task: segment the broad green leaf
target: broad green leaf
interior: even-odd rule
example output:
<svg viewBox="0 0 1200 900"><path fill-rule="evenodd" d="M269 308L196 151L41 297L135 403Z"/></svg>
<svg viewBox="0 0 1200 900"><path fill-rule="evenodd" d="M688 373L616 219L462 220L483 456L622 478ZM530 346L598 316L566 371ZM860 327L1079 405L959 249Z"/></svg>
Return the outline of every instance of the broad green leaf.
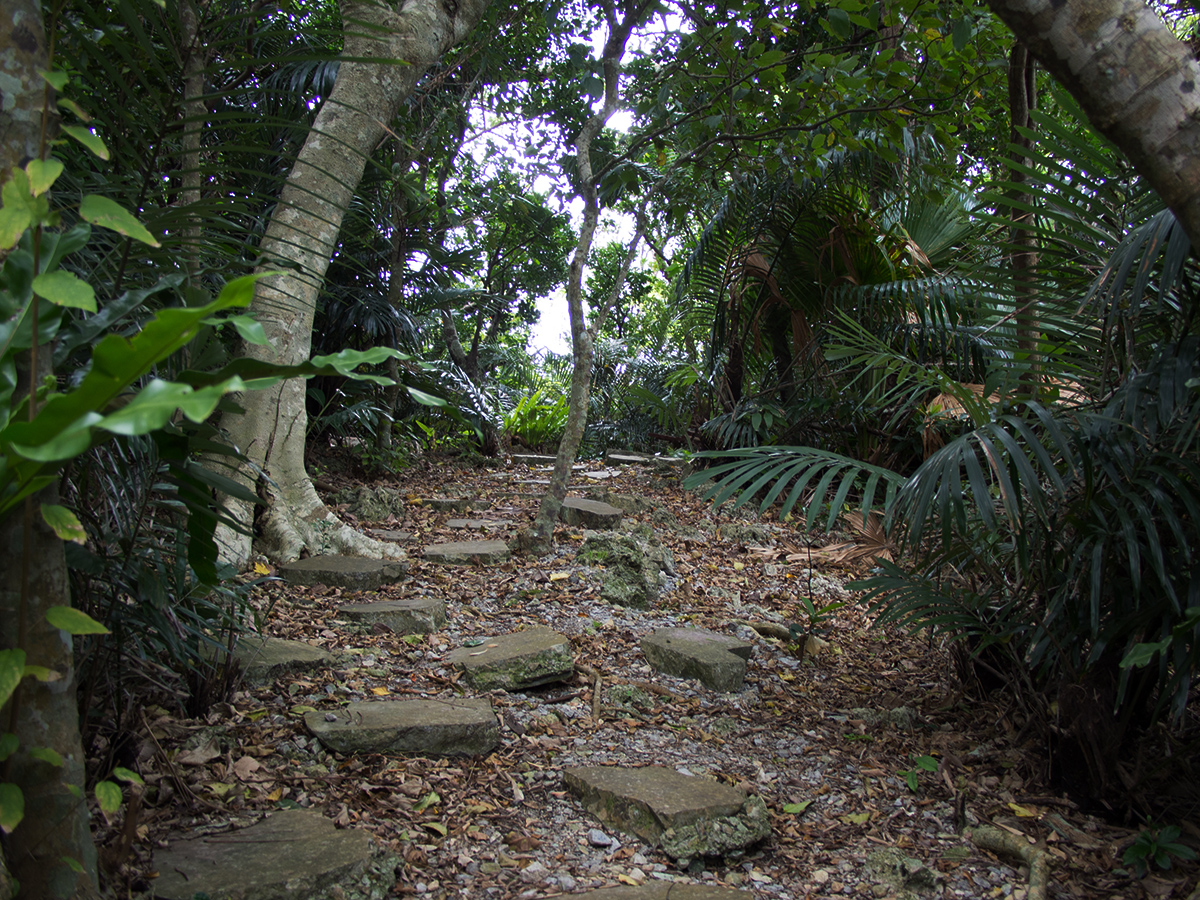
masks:
<svg viewBox="0 0 1200 900"><path fill-rule="evenodd" d="M131 770L121 767L115 767L113 771L113 776L119 780L132 783L145 784L141 776Z"/></svg>
<svg viewBox="0 0 1200 900"><path fill-rule="evenodd" d="M94 790L97 799L102 810L110 815L119 810L123 800L123 795L120 787L113 782L105 780L97 783Z"/></svg>
<svg viewBox="0 0 1200 900"><path fill-rule="evenodd" d="M953 47L956 52L960 52L967 47L970 42L973 33L970 20L966 17L957 21L953 27L952 34Z"/></svg>
<svg viewBox="0 0 1200 900"><path fill-rule="evenodd" d="M26 175L20 170L15 170L12 178L0 188L0 200L3 208L0 208L0 248L5 249L13 247L24 232L33 223L33 210L31 206Z"/></svg>
<svg viewBox="0 0 1200 900"><path fill-rule="evenodd" d="M47 667L35 665L26 665L24 669L25 676L31 677L40 682L47 683L57 681L61 679L61 675L55 671Z"/></svg>
<svg viewBox="0 0 1200 900"><path fill-rule="evenodd" d="M97 157L106 161L110 159L109 151L102 139L88 128L77 126L61 125L60 130L80 143Z"/></svg>
<svg viewBox="0 0 1200 900"><path fill-rule="evenodd" d="M96 634L105 634L110 633L108 629L85 613L72 607L66 606L56 606L50 608L46 614L46 619L52 626L68 632L73 635Z"/></svg>
<svg viewBox="0 0 1200 900"><path fill-rule="evenodd" d="M75 872L79 874L83 874L85 870L82 864L77 860L72 857L66 856L65 855L60 857L60 861L66 865Z"/></svg>
<svg viewBox="0 0 1200 900"><path fill-rule="evenodd" d="M19 739L16 734L10 732L6 732L0 735L0 762L4 761L14 753L19 746Z"/></svg>
<svg viewBox="0 0 1200 900"><path fill-rule="evenodd" d="M152 235L133 215L113 200L97 195L86 195L81 202L79 211L82 218L95 225L108 228L126 236L158 248L160 244Z"/></svg>
<svg viewBox="0 0 1200 900"><path fill-rule="evenodd" d="M56 104L61 108L68 110L82 121L87 122L91 121L92 117L80 105L70 98L62 97L56 98Z"/></svg>
<svg viewBox="0 0 1200 900"><path fill-rule="evenodd" d="M66 72L59 70L53 70L45 71L43 70L38 73L57 91L62 91L68 83L69 77Z"/></svg>
<svg viewBox="0 0 1200 900"><path fill-rule="evenodd" d="M6 782L0 782L0 830L7 834L12 832L24 817L24 797L18 785Z"/></svg>
<svg viewBox="0 0 1200 900"><path fill-rule="evenodd" d="M192 422L203 422L212 412L225 394L242 390L246 387L240 378L234 377L222 383L197 390L188 385L154 379L127 404L119 410L95 423L97 427L113 433L130 436L150 433L164 427L179 409Z"/></svg>
<svg viewBox="0 0 1200 900"><path fill-rule="evenodd" d="M419 801L414 808L414 812L421 812L437 803L441 802L441 796L435 791L431 791Z"/></svg>
<svg viewBox="0 0 1200 900"><path fill-rule="evenodd" d="M32 160L27 164L26 169L30 182L31 193L36 196L45 193L53 184L62 172L64 168L63 163L55 158L51 157L45 160L37 159Z"/></svg>
<svg viewBox="0 0 1200 900"><path fill-rule="evenodd" d="M16 687L25 674L25 665L26 655L24 650L18 649L0 650L0 707L7 703Z"/></svg>
<svg viewBox="0 0 1200 900"><path fill-rule="evenodd" d="M233 325L242 339L248 343L259 346L266 346L269 342L261 323L251 316L240 315L242 316L231 316L225 319L212 319L209 324L219 324L228 323Z"/></svg>
<svg viewBox="0 0 1200 900"><path fill-rule="evenodd" d="M411 387L405 388L415 401L423 405L433 407L443 407L447 405L447 401L443 398L427 393Z"/></svg>
<svg viewBox="0 0 1200 900"><path fill-rule="evenodd" d="M41 504L42 517L60 539L81 544L86 542L87 536L83 526L74 512L62 506L51 504Z"/></svg>
<svg viewBox="0 0 1200 900"><path fill-rule="evenodd" d="M30 756L47 763L52 766L61 768L65 764L61 754L51 748L45 747L35 747L28 751Z"/></svg>
<svg viewBox="0 0 1200 900"><path fill-rule="evenodd" d="M1157 654L1168 650L1172 642L1170 638L1159 642L1135 644L1127 653L1119 664L1120 668L1142 667L1149 664Z"/></svg>
<svg viewBox="0 0 1200 900"><path fill-rule="evenodd" d="M447 836L447 828L444 824L437 822L430 822L422 824L424 828L443 837Z"/></svg>
<svg viewBox="0 0 1200 900"><path fill-rule="evenodd" d="M40 296L60 306L82 309L88 312L95 312L97 308L94 290L89 284L71 273L61 269L36 275L33 280L33 290Z"/></svg>
<svg viewBox="0 0 1200 900"><path fill-rule="evenodd" d="M806 800L799 803L786 804L781 808L785 813L794 814L802 814L811 805L812 801L810 800Z"/></svg>

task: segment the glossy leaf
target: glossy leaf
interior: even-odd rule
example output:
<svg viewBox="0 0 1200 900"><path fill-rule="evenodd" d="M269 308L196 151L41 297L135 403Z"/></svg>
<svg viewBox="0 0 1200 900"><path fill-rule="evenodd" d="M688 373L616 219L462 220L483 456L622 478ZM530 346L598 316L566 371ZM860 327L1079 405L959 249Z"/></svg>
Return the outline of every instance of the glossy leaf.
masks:
<svg viewBox="0 0 1200 900"><path fill-rule="evenodd" d="M161 246L157 239L130 213L117 203L109 198L97 195L85 195L81 202L79 212L81 217L92 224L107 228L153 247Z"/></svg>
<svg viewBox="0 0 1200 900"><path fill-rule="evenodd" d="M100 137L88 128L71 125L61 125L60 130L80 143L98 158L106 161L110 159L108 148Z"/></svg>
<svg viewBox="0 0 1200 900"><path fill-rule="evenodd" d="M17 785L6 782L0 782L0 830L6 834L11 833L20 823L24 817L25 812L24 797L22 791Z"/></svg>
<svg viewBox="0 0 1200 900"><path fill-rule="evenodd" d="M89 312L96 312L95 292L89 284L71 273L61 270L38 274L33 280L33 289L36 294L60 306L79 309Z"/></svg>
<svg viewBox="0 0 1200 900"><path fill-rule="evenodd" d="M98 634L108 634L109 630L85 613L72 607L64 606L50 607L46 614L47 621L53 626L73 635Z"/></svg>
<svg viewBox="0 0 1200 900"><path fill-rule="evenodd" d="M86 543L87 535L80 521L74 512L62 506L44 503L40 506L42 517L60 539L81 544Z"/></svg>

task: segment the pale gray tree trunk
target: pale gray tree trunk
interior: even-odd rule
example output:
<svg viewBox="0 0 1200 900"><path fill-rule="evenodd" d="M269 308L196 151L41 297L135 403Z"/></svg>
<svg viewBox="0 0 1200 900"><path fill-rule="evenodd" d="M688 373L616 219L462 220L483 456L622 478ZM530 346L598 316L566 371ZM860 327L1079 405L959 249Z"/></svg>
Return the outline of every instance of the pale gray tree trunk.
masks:
<svg viewBox="0 0 1200 900"><path fill-rule="evenodd" d="M584 207L583 219L577 244L568 270L567 297L573 352L573 366L566 428L560 443L553 472L532 529L522 534L520 540L523 549L536 553L549 552L553 544L553 531L566 494L572 465L580 446L586 425L594 355L594 342L608 307L594 311L591 326L586 323L582 297L584 269L600 214L599 198L591 162L590 145L618 107L620 64L631 31L652 4L641 2L632 4L620 20L611 5L604 7L610 32L601 56L605 80L605 93L602 108L590 117L575 140L577 170ZM639 228L609 299L610 303L618 297L641 236Z"/></svg>
<svg viewBox="0 0 1200 900"><path fill-rule="evenodd" d="M50 607L71 605L63 543L38 514L40 505L57 501L57 489L52 486L26 501L23 509L0 522L0 649L24 649L27 665L43 666L56 674L56 679L45 683L26 678L0 713L0 731L16 733L20 748L0 769L0 780L15 783L24 794L25 818L4 840L3 848L13 875L19 880L22 898L82 898L98 894L97 859L83 793L85 760L79 732L71 637L45 621ZM0 68L5 74L0 120L0 181L7 180L12 168L41 155L58 130L53 96L38 72L48 68L48 54L39 0L0 0ZM30 372L37 372L36 383L51 372L52 347L44 346L18 360L20 392L29 390ZM63 767L54 767L27 754L31 748L50 748L63 758ZM66 857L80 863L83 871L76 872L63 861Z"/></svg>
<svg viewBox="0 0 1200 900"><path fill-rule="evenodd" d="M989 0L989 5L1061 84L1076 98L1094 126L1120 148L1174 212L1195 246L1200 246L1200 68L1188 47L1176 38L1156 12L1140 0Z"/></svg>
<svg viewBox="0 0 1200 900"><path fill-rule="evenodd" d="M289 365L309 359L316 300L336 245L342 220L368 160L386 134L386 128L423 73L476 26L489 0L408 0L395 12L386 4L361 0L343 0L344 58L329 98L324 102L283 189L260 250L266 267L286 267L286 274L260 280L252 308L270 339L269 347L247 347L246 354ZM271 480L259 482L269 504L260 525L263 551L280 561L294 559L306 548L313 553L341 552L374 557L400 555L395 545L371 540L342 524L323 506L304 467L306 420L304 381L292 379L270 389L243 394L244 414L221 420L234 442ZM250 538L224 529L219 536L226 560L243 565L250 559ZM249 523L251 511L234 509L243 522Z"/></svg>

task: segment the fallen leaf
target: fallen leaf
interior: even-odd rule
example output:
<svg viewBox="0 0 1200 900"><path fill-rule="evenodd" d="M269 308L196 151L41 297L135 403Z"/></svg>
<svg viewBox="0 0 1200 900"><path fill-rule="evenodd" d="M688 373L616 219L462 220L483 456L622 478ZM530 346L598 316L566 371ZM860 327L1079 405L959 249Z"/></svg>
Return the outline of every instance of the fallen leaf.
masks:
<svg viewBox="0 0 1200 900"><path fill-rule="evenodd" d="M806 800L798 803L785 804L782 809L785 813L794 814L801 814L808 808L812 801L810 800Z"/></svg>
<svg viewBox="0 0 1200 900"><path fill-rule="evenodd" d="M425 829L442 837L447 836L447 828L444 824L437 822L422 823Z"/></svg>
<svg viewBox="0 0 1200 900"><path fill-rule="evenodd" d="M371 689L372 694L379 696L385 696L390 694L389 688L383 687L375 687Z"/></svg>
<svg viewBox="0 0 1200 900"><path fill-rule="evenodd" d="M210 742L198 748L179 754L175 761L180 764L185 765L202 765L221 755L219 750Z"/></svg>

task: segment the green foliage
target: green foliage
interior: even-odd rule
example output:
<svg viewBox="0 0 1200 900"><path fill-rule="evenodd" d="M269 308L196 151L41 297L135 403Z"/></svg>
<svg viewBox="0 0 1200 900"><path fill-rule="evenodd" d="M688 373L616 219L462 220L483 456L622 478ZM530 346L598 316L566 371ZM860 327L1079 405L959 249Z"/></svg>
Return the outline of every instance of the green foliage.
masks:
<svg viewBox="0 0 1200 900"><path fill-rule="evenodd" d="M540 388L533 393L523 397L505 414L503 425L506 432L529 448L537 449L554 448L565 430L568 408L568 398L561 394L554 396L547 388Z"/></svg>
<svg viewBox="0 0 1200 900"><path fill-rule="evenodd" d="M1180 843L1181 829L1175 825L1158 828L1145 828L1140 831L1132 844L1122 855L1122 864L1133 867L1138 878L1147 875L1152 864L1163 870L1171 870L1173 860L1191 861L1197 858L1195 850L1185 844Z"/></svg>
<svg viewBox="0 0 1200 900"><path fill-rule="evenodd" d="M932 773L936 772L938 768L937 760L931 756L911 754L911 758L913 762L913 770L898 770L897 774L904 779L910 791L914 793L918 792L920 775L921 772Z"/></svg>

